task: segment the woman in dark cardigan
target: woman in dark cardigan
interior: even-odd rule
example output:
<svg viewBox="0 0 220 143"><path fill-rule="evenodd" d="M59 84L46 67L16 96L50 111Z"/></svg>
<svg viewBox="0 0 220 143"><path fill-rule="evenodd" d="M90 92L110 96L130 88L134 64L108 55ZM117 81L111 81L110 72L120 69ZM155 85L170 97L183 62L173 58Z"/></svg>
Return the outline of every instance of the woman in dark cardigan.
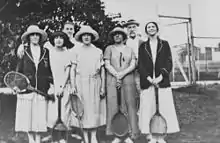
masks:
<svg viewBox="0 0 220 143"><path fill-rule="evenodd" d="M50 66L49 55L49 51L40 45L45 41L47 37L47 33L40 29L37 25L32 25L28 27L26 32L22 35L21 39L27 42L27 44L23 44L19 45L24 49L24 54L20 57L18 62L17 71L27 76L30 81L31 86L45 93L47 93L48 90L52 81L52 75ZM29 143L41 143L41 133L47 132L46 109L47 102L44 97L34 92L30 91L25 92L17 95L17 106L16 110L15 131L18 132L26 132L28 135Z"/></svg>
<svg viewBox="0 0 220 143"><path fill-rule="evenodd" d="M155 102L154 85L159 85L159 95L160 111L167 121L168 133L173 133L179 131L179 124L178 122L174 104L173 99L172 91L169 78L169 75L172 69L172 59L171 50L168 42L159 38L158 35L159 28L156 22L152 21L147 23L145 27L145 31L148 36L149 37L147 41L142 43L139 48L139 52L138 67L140 75L140 82L141 90L140 103L139 126L142 133L147 135L147 138L150 139L150 143L155 141L150 134L149 129L149 123L151 118L155 112ZM159 143L164 143L164 140L160 140Z"/></svg>

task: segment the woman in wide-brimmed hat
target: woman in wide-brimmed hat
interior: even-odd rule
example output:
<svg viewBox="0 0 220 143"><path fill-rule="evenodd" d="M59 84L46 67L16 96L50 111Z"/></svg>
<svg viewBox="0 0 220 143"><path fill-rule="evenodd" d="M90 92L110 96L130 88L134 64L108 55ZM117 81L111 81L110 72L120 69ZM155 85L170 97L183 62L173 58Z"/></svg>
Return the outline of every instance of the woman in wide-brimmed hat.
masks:
<svg viewBox="0 0 220 143"><path fill-rule="evenodd" d="M97 32L89 26L83 26L75 35L76 40L82 43L82 45L77 46L73 49L73 53L71 61L72 65L71 75L72 87L76 88L72 90L78 91L78 94L82 101L84 106L84 113L82 119L83 126L84 130L84 135L86 143L88 142L88 129L91 129L91 139L92 143L97 143L96 134L96 129L100 126L105 125L105 117L106 119L105 110L105 106L106 102L104 98L105 96L105 73L103 65L104 64L103 59L103 54L101 50L91 43L99 39L99 36Z"/></svg>
<svg viewBox="0 0 220 143"><path fill-rule="evenodd" d="M132 49L124 44L125 40L127 39L127 35L125 31L121 28L119 27L115 27L109 34L109 38L113 40L114 44L107 47L104 53L104 56L105 66L107 70L107 82L106 80L107 86L107 122L107 127L106 131L107 135L113 135L111 128L111 123L114 116L118 110L117 101L117 94L116 96L117 85L121 86L121 88L122 94L121 92L122 100L122 110L126 112L128 115L128 119L130 124L131 130L131 136L126 139L125 142L132 142L131 138L132 139L135 139L139 133L137 122L136 108L135 103L135 98L136 90L134 76L134 71L136 63L136 61L134 53ZM115 138L112 143L119 143L122 139L115 137Z"/></svg>
<svg viewBox="0 0 220 143"><path fill-rule="evenodd" d="M169 75L172 70L172 58L171 49L168 42L159 38L158 34L159 30L159 24L155 21L149 21L145 27L145 31L148 36L149 37L147 41L142 43L139 48L138 65L140 76L140 84L142 92L140 98L140 105L139 126L142 133L148 135L147 137L151 140L149 141L153 143L156 141L152 137L150 133L149 124L150 124L150 120L155 112L155 96L154 85L159 85L159 104L160 102L159 108L160 112L164 117L167 123L167 132L172 133L179 132L179 126L175 109L173 98L172 91L169 78ZM162 143L166 142L162 139L157 142Z"/></svg>
<svg viewBox="0 0 220 143"><path fill-rule="evenodd" d="M28 77L30 81L31 86L32 86L43 92L47 93L50 83L52 83L52 76L49 59L49 51L41 46L39 42L44 42L47 38L47 33L42 30L36 25L30 25L21 37L21 39L27 42L26 46L22 44L19 46L24 49L24 53L22 57L20 57L18 63L17 67L17 71L22 73ZM37 142L35 143L40 143L41 138L40 133L47 132L46 117L46 101L44 97L34 92L30 91L25 92L17 95L17 107L16 111L15 130L18 132L28 132L29 141L30 143ZM35 137L35 141L34 140Z"/></svg>

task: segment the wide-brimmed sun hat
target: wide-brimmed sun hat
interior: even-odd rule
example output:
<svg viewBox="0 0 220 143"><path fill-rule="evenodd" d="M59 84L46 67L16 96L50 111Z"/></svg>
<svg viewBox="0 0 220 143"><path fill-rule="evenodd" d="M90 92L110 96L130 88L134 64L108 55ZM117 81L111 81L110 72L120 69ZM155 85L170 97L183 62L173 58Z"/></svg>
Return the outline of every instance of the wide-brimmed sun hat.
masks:
<svg viewBox="0 0 220 143"><path fill-rule="evenodd" d="M82 35L87 34L91 34L93 37L92 41L97 41L99 38L99 36L97 32L89 26L82 26L79 31L75 34L75 38L76 40L81 42L81 39Z"/></svg>
<svg viewBox="0 0 220 143"><path fill-rule="evenodd" d="M132 25L133 24L139 26L140 25L136 20L132 19L129 20L122 26L127 27L128 25Z"/></svg>
<svg viewBox="0 0 220 143"><path fill-rule="evenodd" d="M65 33L61 31L54 31L56 32L52 33L49 39L50 43L54 46L54 39L59 36L63 38L64 40L63 48L64 47L70 48L74 46L74 45L69 39L68 35Z"/></svg>
<svg viewBox="0 0 220 143"><path fill-rule="evenodd" d="M47 37L47 33L43 30L41 29L36 25L30 25L27 29L27 31L22 34L21 39L22 41L26 41L29 39L27 39L30 34L37 33L41 35L41 42L42 42L46 41Z"/></svg>
<svg viewBox="0 0 220 143"><path fill-rule="evenodd" d="M123 28L119 27L115 27L109 34L109 36L111 39L112 40L114 35L117 33L121 33L123 36L123 40L126 40L127 38L127 34Z"/></svg>

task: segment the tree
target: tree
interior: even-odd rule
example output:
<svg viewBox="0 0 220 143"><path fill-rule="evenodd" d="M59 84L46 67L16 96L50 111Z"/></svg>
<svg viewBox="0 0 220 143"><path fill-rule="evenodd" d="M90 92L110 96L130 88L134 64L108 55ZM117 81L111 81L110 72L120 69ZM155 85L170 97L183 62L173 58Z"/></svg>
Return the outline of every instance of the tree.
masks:
<svg viewBox="0 0 220 143"><path fill-rule="evenodd" d="M100 39L94 44L103 50L104 50L108 42L108 33L119 23L116 18L120 17L120 13L113 16L105 14L105 7L104 3L99 0L6 0L0 2L0 19L3 21L0 21L0 31L1 35L0 40L0 57L3 59L0 59L2 61L0 69L0 78L2 79L3 75L7 72L15 69L16 61L15 51L18 44L20 44L20 36L26 29L30 24L37 24L43 29L48 26L47 30L48 34L56 30L61 30L61 24L66 21L70 21L74 22L77 26L76 31L83 24L87 24L94 28L100 35Z"/></svg>

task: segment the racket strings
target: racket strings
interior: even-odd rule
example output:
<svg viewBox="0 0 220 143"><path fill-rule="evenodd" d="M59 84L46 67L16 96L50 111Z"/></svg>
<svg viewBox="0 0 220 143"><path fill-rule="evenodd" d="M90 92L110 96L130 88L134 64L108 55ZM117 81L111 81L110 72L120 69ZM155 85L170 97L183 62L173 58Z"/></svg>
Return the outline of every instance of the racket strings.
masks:
<svg viewBox="0 0 220 143"><path fill-rule="evenodd" d="M167 125L165 119L159 116L154 116L152 120L151 119L150 127L151 133L155 133L162 134L166 133L167 129Z"/></svg>
<svg viewBox="0 0 220 143"><path fill-rule="evenodd" d="M5 84L9 87L13 89L16 88L17 88L22 91L23 90L27 88L28 84L28 83L25 76L22 75L18 73L14 72L11 72L7 74L4 79Z"/></svg>
<svg viewBox="0 0 220 143"><path fill-rule="evenodd" d="M124 136L122 135L126 134L129 129L128 122L127 118L123 115L119 114L117 114L112 121L112 131L119 136Z"/></svg>

